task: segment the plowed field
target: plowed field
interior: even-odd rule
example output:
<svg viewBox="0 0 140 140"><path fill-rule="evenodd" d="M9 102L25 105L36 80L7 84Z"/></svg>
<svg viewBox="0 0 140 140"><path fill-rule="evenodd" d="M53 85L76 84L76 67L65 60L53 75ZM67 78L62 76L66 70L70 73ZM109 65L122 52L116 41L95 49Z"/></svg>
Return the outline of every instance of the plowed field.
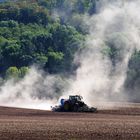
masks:
<svg viewBox="0 0 140 140"><path fill-rule="evenodd" d="M50 140L48 139L57 140L57 139L64 140L78 140L76 139L83 140L120 140L122 139L127 140L140 140L140 107L125 107L112 110L99 110L98 113L65 113L46 111L26 109L4 107L0 107L0 140Z"/></svg>

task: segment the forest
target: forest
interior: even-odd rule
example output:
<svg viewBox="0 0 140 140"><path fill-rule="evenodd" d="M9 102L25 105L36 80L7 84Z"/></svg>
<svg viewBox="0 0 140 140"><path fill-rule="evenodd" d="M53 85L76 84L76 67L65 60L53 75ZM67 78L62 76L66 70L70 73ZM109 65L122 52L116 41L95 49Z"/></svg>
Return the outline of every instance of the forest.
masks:
<svg viewBox="0 0 140 140"><path fill-rule="evenodd" d="M73 74L79 66L75 64L73 62L76 53L85 47L84 41L88 33L87 28L82 22L82 18L85 14L92 15L96 14L96 0L38 0L1 0L0 3L0 76L4 79L8 79L12 77L16 77L21 78L26 74L32 65L36 65L37 67L42 68L47 72L51 74ZM140 52L136 50L132 56L128 66L127 78L125 87L129 88L133 88L137 87L140 83ZM117 50L109 49L107 55L109 55L111 59L115 59L115 55L117 55Z"/></svg>

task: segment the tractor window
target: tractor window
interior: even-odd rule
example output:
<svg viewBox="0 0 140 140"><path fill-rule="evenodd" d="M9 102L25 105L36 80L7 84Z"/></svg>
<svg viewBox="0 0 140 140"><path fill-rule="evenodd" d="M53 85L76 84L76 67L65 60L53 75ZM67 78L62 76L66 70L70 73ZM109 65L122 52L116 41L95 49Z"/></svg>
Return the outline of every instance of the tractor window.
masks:
<svg viewBox="0 0 140 140"><path fill-rule="evenodd" d="M78 96L76 96L77 101L78 100L80 100L82 99Z"/></svg>
<svg viewBox="0 0 140 140"><path fill-rule="evenodd" d="M79 100L77 101L81 100L81 97L79 96L70 96L69 99L72 100Z"/></svg>

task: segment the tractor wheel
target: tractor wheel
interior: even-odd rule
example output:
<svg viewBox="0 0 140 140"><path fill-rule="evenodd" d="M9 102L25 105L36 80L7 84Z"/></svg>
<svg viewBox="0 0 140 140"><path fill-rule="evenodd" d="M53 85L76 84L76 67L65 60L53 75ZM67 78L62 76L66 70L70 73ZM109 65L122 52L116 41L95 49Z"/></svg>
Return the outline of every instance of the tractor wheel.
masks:
<svg viewBox="0 0 140 140"><path fill-rule="evenodd" d="M79 109L78 105L74 105L73 110L74 112L78 112L78 107Z"/></svg>
<svg viewBox="0 0 140 140"><path fill-rule="evenodd" d="M67 112L68 110L69 112L70 107L69 102L65 102L63 108L65 109L63 110Z"/></svg>

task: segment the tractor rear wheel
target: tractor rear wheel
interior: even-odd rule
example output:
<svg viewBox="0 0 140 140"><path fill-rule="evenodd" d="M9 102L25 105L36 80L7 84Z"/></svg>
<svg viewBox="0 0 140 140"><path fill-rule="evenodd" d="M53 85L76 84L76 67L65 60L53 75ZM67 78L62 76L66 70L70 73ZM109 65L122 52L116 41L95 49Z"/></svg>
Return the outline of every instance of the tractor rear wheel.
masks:
<svg viewBox="0 0 140 140"><path fill-rule="evenodd" d="M64 108L64 112L65 110L66 112L70 110L70 107L69 102L65 102L63 108Z"/></svg>

